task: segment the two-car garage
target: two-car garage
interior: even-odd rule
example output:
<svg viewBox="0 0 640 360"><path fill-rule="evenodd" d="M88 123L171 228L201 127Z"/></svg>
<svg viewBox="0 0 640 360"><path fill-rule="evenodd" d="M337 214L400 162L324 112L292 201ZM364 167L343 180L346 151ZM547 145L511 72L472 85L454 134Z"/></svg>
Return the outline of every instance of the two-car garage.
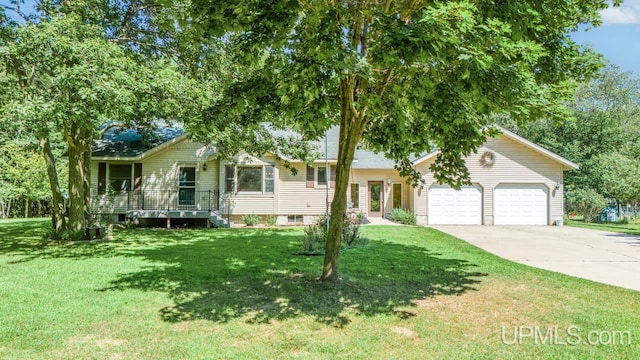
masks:
<svg viewBox="0 0 640 360"><path fill-rule="evenodd" d="M427 200L428 216L428 224L451 224L478 225L483 223L483 213L493 213L493 225L548 225L549 190L544 184L504 184L496 186L493 190L493 203L492 209L483 205L483 191L488 191L477 185L462 187L459 191L445 186L433 186L429 188Z"/></svg>
<svg viewBox="0 0 640 360"><path fill-rule="evenodd" d="M413 206L418 224L519 225L561 225L563 221L564 203L563 205L564 192L563 179L565 171L578 169L578 165L511 132L501 128L502 134L488 139L477 151L466 156L464 160L472 186L466 186L458 190L438 184L438 180L432 171L440 153L436 150L414 161L415 168L422 174L423 186L414 190Z"/></svg>

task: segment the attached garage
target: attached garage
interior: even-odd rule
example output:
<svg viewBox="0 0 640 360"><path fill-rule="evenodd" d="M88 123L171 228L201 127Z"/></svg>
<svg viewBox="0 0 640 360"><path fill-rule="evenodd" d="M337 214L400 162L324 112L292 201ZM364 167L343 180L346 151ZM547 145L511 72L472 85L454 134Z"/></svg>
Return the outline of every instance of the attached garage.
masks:
<svg viewBox="0 0 640 360"><path fill-rule="evenodd" d="M548 188L542 184L514 184L512 185L500 185L494 189L494 224L499 225L548 225Z"/></svg>
<svg viewBox="0 0 640 360"><path fill-rule="evenodd" d="M471 224L494 225L562 225L564 208L563 200L564 188L563 176L565 171L578 169L578 165L511 132L501 128L501 135L489 139L475 151L464 158L470 180L475 187L467 187L458 192L450 188L439 185L432 170L440 152L434 151L414 161L415 169L421 173L425 188L414 189L414 210L418 224Z"/></svg>
<svg viewBox="0 0 640 360"><path fill-rule="evenodd" d="M482 192L481 188L473 186L463 187L459 190L455 190L449 187L443 186L432 186L428 192L428 224L454 224L477 225L482 224Z"/></svg>

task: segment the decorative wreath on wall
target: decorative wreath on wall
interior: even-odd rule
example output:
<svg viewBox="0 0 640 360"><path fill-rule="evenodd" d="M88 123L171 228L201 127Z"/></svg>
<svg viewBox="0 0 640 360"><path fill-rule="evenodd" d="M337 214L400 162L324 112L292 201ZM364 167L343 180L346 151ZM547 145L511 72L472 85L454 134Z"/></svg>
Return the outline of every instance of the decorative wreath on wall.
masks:
<svg viewBox="0 0 640 360"><path fill-rule="evenodd" d="M489 167L493 165L495 160L495 158L494 153L490 151L485 151L482 155L480 159L480 165L484 167Z"/></svg>

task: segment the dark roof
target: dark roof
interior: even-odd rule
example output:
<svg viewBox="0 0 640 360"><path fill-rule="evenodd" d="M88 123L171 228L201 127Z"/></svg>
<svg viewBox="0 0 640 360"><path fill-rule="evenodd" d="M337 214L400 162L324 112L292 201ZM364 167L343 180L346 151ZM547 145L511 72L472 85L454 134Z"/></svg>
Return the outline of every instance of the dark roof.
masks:
<svg viewBox="0 0 640 360"><path fill-rule="evenodd" d="M92 156L97 157L134 157L177 137L184 134L184 130L180 124L168 124L163 122L155 123L154 129L143 132L141 132L136 129L124 129L117 127L109 129L104 135L102 139L95 141L92 151ZM110 123L106 123L100 127L101 130L110 125Z"/></svg>
<svg viewBox="0 0 640 360"><path fill-rule="evenodd" d="M181 124L168 124L164 122L156 124L156 129L149 131L145 138L137 129L121 129L117 127L108 130L101 140L95 141L92 154L95 157L135 157L153 148L184 134L184 130ZM357 148L352 168L357 169L394 169L394 161L385 157L384 154ZM327 160L336 162L338 150L339 126L334 126L327 131ZM324 137L315 142L323 160L325 153L325 141ZM300 136L292 131L272 131L279 136ZM100 128L103 129L110 124L106 123Z"/></svg>
<svg viewBox="0 0 640 360"><path fill-rule="evenodd" d="M372 151L364 149L356 149L352 166L353 169L394 169L395 161L385 157L383 153L376 153ZM327 131L327 146L328 150L326 156L329 161L337 159L338 148L339 130L339 126L334 126ZM325 148L325 140L323 138L316 142L324 160ZM415 156L410 158L412 162L419 157Z"/></svg>

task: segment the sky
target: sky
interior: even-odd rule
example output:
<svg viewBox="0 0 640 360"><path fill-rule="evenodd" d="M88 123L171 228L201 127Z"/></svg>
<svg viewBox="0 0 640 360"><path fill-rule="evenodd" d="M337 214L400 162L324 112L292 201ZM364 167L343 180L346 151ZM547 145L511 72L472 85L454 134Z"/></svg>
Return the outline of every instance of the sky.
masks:
<svg viewBox="0 0 640 360"><path fill-rule="evenodd" d="M612 7L600 13L603 21L602 25L596 28L582 28L577 33L572 34L572 38L576 43L593 47L596 51L604 55L609 61L618 66L623 70L633 72L636 76L640 76L640 0L625 0L620 7Z"/></svg>
<svg viewBox="0 0 640 360"><path fill-rule="evenodd" d="M635 75L640 77L640 0L625 0L620 7L611 7L601 12L603 22L602 25L596 28L588 27L583 27L578 31L572 34L572 38L576 43L592 47L598 52L604 55L609 61L618 66L623 70L633 72ZM33 6L33 0L24 0L23 11L28 12ZM0 4L9 4L10 0L0 0Z"/></svg>

